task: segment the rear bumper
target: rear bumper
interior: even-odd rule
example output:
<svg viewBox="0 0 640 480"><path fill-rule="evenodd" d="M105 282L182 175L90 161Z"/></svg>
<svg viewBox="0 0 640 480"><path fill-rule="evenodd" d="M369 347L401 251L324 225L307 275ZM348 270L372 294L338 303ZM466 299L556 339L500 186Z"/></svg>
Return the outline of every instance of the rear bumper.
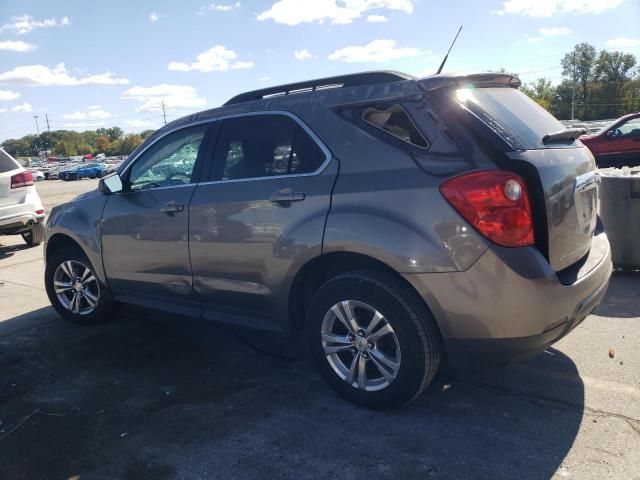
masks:
<svg viewBox="0 0 640 480"><path fill-rule="evenodd" d="M534 248L491 248L471 267L465 272L429 274L408 274L404 276L421 294L433 312L441 332L450 365L460 366L501 363L534 355L541 352L567 334L587 317L598 305L606 293L612 270L611 254L606 235L603 233L594 237L594 243L584 263L591 268L581 270L579 276L570 284L563 283L542 255Z"/></svg>
<svg viewBox="0 0 640 480"><path fill-rule="evenodd" d="M30 227L31 224L42 222L45 217L45 213L37 214L36 211L43 210L42 203L34 187L28 187L29 189L22 203L0 207L0 234L8 234L19 233Z"/></svg>

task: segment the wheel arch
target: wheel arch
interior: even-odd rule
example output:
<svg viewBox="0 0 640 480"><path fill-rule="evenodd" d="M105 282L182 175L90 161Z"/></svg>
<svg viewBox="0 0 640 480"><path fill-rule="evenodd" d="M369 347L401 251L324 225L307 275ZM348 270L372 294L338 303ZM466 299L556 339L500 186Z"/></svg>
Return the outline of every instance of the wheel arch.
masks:
<svg viewBox="0 0 640 480"><path fill-rule="evenodd" d="M366 270L390 276L415 297L416 301L420 302L434 318L436 328L441 336L440 329L434 311L411 283L395 270L382 261L363 254L350 252L329 252L313 258L303 265L293 279L289 293L289 317L291 326L294 331L303 329L305 325L306 309L309 304L314 293L327 281L341 274L358 270Z"/></svg>
<svg viewBox="0 0 640 480"><path fill-rule="evenodd" d="M107 283L105 277L101 258L91 251L84 248L82 242L78 239L66 232L55 232L48 237L45 246L45 263L49 259L54 252L64 248L75 248L82 252L89 260L96 274L103 285Z"/></svg>

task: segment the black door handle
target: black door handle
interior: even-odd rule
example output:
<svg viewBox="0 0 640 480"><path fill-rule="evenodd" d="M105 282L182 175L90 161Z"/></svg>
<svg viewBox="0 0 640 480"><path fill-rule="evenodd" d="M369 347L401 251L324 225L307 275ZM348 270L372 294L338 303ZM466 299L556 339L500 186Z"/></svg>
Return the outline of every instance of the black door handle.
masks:
<svg viewBox="0 0 640 480"><path fill-rule="evenodd" d="M288 205L293 202L303 201L306 197L305 193L300 192L296 192L290 188L286 188L276 192L269 197L271 202L283 205Z"/></svg>
<svg viewBox="0 0 640 480"><path fill-rule="evenodd" d="M170 201L165 204L165 206L160 209L160 212L164 213L170 216L178 212L180 212L184 210L184 205L179 205L174 201Z"/></svg>

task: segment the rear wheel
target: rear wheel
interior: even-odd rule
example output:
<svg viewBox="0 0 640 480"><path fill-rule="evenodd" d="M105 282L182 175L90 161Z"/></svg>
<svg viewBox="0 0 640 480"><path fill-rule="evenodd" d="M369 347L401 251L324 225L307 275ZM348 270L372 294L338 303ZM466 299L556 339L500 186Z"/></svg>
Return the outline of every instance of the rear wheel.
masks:
<svg viewBox="0 0 640 480"><path fill-rule="evenodd" d="M104 322L112 316L117 305L112 299L106 287L100 283L90 262L83 252L76 248L64 248L52 254L47 261L45 273L45 286L51 304L62 317L74 323L81 324L92 324Z"/></svg>
<svg viewBox="0 0 640 480"><path fill-rule="evenodd" d="M21 234L22 238L29 247L40 245L44 241L45 231L43 223L37 223L33 225L31 229Z"/></svg>
<svg viewBox="0 0 640 480"><path fill-rule="evenodd" d="M400 406L414 400L433 379L439 366L441 351L439 332L430 313L414 293L392 276L375 272L361 271L341 275L324 284L315 294L308 312L308 339L311 351L323 377L335 391L349 401L371 408L387 408Z"/></svg>

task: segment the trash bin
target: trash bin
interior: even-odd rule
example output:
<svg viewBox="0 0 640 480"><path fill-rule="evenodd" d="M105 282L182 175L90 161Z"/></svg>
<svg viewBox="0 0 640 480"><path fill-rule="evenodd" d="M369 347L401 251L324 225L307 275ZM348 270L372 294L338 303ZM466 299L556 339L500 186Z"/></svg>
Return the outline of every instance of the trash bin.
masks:
<svg viewBox="0 0 640 480"><path fill-rule="evenodd" d="M640 268L640 168L632 168L624 167L620 169L614 168L601 169L599 173L601 180L599 188L599 213L612 248L612 257L614 265L621 268Z"/></svg>

